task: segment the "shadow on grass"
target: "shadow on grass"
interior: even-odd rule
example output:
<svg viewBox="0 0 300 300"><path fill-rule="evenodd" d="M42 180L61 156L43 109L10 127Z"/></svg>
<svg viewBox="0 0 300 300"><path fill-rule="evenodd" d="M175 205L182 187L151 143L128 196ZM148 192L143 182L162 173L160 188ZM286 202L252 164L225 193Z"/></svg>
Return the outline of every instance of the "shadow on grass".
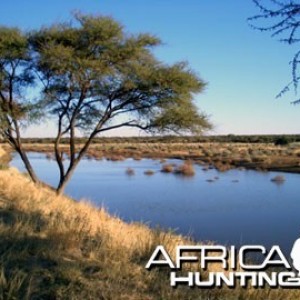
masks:
<svg viewBox="0 0 300 300"><path fill-rule="evenodd" d="M86 288L88 285L88 280L98 273L101 269L97 262L86 258L91 250L97 250L100 246L101 241L95 241L80 233L73 231L69 231L63 232L59 230L59 226L51 224L41 214L37 213L27 214L14 208L0 208L0 299L75 299L87 296L88 292ZM88 293L96 299L104 299L101 294L101 290L96 289Z"/></svg>

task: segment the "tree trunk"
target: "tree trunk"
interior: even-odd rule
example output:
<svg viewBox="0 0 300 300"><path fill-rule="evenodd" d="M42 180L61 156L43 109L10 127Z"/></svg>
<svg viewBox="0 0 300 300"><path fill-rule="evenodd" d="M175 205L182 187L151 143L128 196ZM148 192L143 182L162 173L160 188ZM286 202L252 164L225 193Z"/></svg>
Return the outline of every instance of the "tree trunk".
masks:
<svg viewBox="0 0 300 300"><path fill-rule="evenodd" d="M79 162L79 160L77 160L72 164L71 164L68 170L65 175L61 175L60 177L60 181L56 190L57 195L62 195L67 184L71 178Z"/></svg>
<svg viewBox="0 0 300 300"><path fill-rule="evenodd" d="M38 183L39 182L38 178L35 173L27 156L26 151L25 153L22 149L18 148L19 149L16 149L20 156L25 166L26 170L27 170L29 175L34 183Z"/></svg>
<svg viewBox="0 0 300 300"><path fill-rule="evenodd" d="M61 171L60 176L60 181L56 190L57 194L57 195L61 195L63 193L67 183L68 183L74 172L78 164L86 153L90 145L92 140L96 134L98 132L94 131L90 136L86 143L85 144L80 151L77 157L75 159L75 151L73 147L73 153L71 161L70 159L70 164L68 169L66 173L64 175ZM74 148L74 136L70 142L73 146ZM59 156L56 156L56 160L57 160L59 164ZM57 141L56 149L58 149L58 143ZM61 167L60 170L62 170Z"/></svg>

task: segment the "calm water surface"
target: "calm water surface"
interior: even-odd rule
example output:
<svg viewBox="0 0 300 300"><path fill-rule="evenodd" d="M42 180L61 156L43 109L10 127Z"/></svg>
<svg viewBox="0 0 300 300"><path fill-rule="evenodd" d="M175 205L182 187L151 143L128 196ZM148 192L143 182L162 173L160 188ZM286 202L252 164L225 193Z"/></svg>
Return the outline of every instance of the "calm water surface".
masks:
<svg viewBox="0 0 300 300"><path fill-rule="evenodd" d="M66 193L77 199L87 199L99 206L104 206L110 213L115 214L126 221L143 221L153 227L158 226L165 228L171 228L182 234L189 234L196 240L212 240L226 245L260 244L269 247L273 245L280 245L285 252L289 252L295 239L300 237L300 174L284 174L286 181L279 186L269 180L280 173L232 170L225 173L220 173L214 169L204 172L201 166L195 165L196 175L191 178L185 178L171 174L160 173L161 165L159 161L144 159L138 162L131 159L120 162L88 160L86 159L81 162L66 189ZM30 159L40 178L46 182L55 185L58 180L58 170L55 162L46 159L45 155L37 153L30 153ZM10 164L24 172L24 167L17 154ZM135 169L135 176L129 176L124 173L128 167ZM153 176L144 176L144 171L150 169L156 172ZM216 176L220 178L212 183L205 181ZM170 160L168 162L180 163L180 161Z"/></svg>

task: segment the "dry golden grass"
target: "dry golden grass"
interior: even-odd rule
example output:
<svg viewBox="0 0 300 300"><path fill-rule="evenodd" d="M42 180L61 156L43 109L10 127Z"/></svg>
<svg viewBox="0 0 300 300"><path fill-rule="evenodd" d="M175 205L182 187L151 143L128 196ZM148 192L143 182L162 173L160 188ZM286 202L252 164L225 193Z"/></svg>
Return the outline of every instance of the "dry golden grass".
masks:
<svg viewBox="0 0 300 300"><path fill-rule="evenodd" d="M183 243L184 238L166 232L151 230L145 225L138 223L127 224L116 217L109 216L104 209L97 209L86 201L76 202L64 196L57 197L55 193L44 187L34 185L27 176L22 175L15 168L0 172L0 221L4 218L6 222L0 222L0 236L3 242L0 248L0 261L5 260L6 264L1 264L3 276L2 283L0 277L0 299L9 299L5 296L1 297L1 288L7 295L12 286L16 291L11 299L19 298L21 294L32 293L23 286L28 286L29 282L37 288L38 300L48 288L39 279L49 276L55 281L61 276L67 282L67 286L63 283L57 285L53 284L48 296L61 293L66 296L57 299L82 299L86 294L91 296L87 299L157 299L157 291L152 291L151 282L155 280L156 272L152 274L144 270L144 265L157 245L162 244L173 254L176 245ZM160 280L161 289L169 289L170 295L177 294L168 287L168 282L165 278ZM44 263L46 268L54 264L55 268L48 274L44 274ZM81 292L72 286L79 280L83 286ZM87 292L91 287L88 283L89 277L93 277L93 292ZM69 298L65 295L70 288L74 288ZM7 243L11 249L7 251L5 240L10 239ZM38 261L32 262L31 254L35 256ZM102 298L98 294L100 290L102 294L107 296ZM32 268L29 274L23 269ZM85 274L87 268L91 274Z"/></svg>
<svg viewBox="0 0 300 300"><path fill-rule="evenodd" d="M1 157L6 154L6 151L2 149L4 148L0 147L0 157Z"/></svg>
<svg viewBox="0 0 300 300"><path fill-rule="evenodd" d="M127 251L131 252L133 243L135 245L134 250L136 252L136 245L143 247L143 244L148 244L152 237L152 232L147 226L136 223L129 224L125 223L118 218L110 216L103 208L97 209L87 201L83 201L77 202L65 196L58 197L55 193L45 188L34 185L29 178L21 174L16 169L12 168L5 171L0 171L0 196L4 199L10 199L10 205L21 211L25 211L30 214L38 212L52 221L55 220L57 214L60 214L61 218L67 220L70 226L73 224L82 222L87 233L94 235L100 232L104 232L109 235L110 241L114 246L119 245ZM134 231L135 235L131 235Z"/></svg>

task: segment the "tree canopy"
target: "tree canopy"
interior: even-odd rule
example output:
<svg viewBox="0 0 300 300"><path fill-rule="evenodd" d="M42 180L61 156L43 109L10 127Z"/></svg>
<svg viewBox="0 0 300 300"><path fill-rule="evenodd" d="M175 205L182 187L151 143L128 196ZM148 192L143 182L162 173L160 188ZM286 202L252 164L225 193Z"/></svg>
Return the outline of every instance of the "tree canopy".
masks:
<svg viewBox="0 0 300 300"><path fill-rule="evenodd" d="M205 84L189 67L185 61L170 65L160 62L153 54L152 49L162 43L158 38L149 34L128 34L121 25L110 17L99 17L76 14L73 22L57 24L24 34L18 29L2 28L0 34L0 73L2 134L10 140L22 120L28 121L32 115L35 120L42 114L57 121L55 153L60 172L60 180L58 191L62 190L74 171L77 165L86 152L93 138L102 132L122 127L132 127L151 132L199 133L211 127L206 115L198 111L193 99L196 94L203 91ZM60 147L62 137L69 137L69 150L70 159L68 164L63 164L63 154ZM39 101L26 101L26 91L35 83L40 92ZM80 148L74 144L79 131L87 137L87 142ZM16 137L21 145L20 131ZM11 141L12 146L17 149L17 144ZM28 171L32 168L27 164ZM5 109L8 103L9 110ZM18 71L13 67L18 66Z"/></svg>
<svg viewBox="0 0 300 300"><path fill-rule="evenodd" d="M300 42L299 30L300 28L300 2L292 0L287 1L283 0L252 0L260 12L260 13L249 18L248 19L253 28L264 32L270 32L272 37L278 37L280 42L286 43L289 45L293 45ZM297 95L297 93L300 76L298 69L298 66L300 62L300 50L297 50L291 62L292 68L292 79L280 92L276 97L280 97L292 88ZM296 99L292 103L300 103L300 99Z"/></svg>

